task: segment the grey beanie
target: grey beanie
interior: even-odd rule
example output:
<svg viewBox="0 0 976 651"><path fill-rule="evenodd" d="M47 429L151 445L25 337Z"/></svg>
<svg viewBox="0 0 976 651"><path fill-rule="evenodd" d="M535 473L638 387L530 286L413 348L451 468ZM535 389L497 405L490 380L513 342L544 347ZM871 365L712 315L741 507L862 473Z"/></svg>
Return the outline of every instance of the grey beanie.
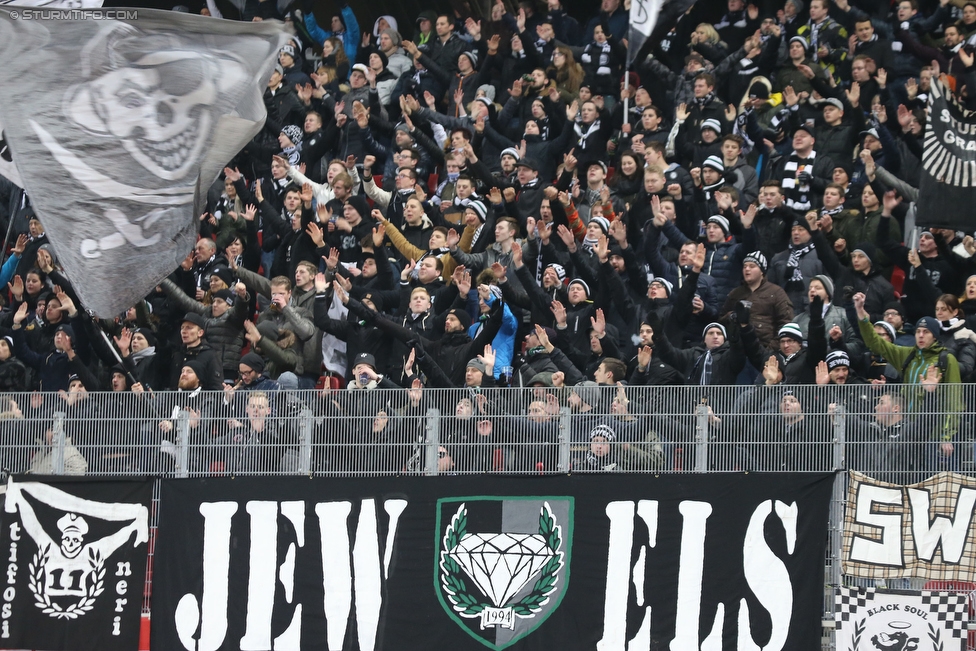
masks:
<svg viewBox="0 0 976 651"><path fill-rule="evenodd" d="M483 84L477 88L477 91L484 91L486 97L492 102L494 102L496 92L494 87L490 84Z"/></svg>

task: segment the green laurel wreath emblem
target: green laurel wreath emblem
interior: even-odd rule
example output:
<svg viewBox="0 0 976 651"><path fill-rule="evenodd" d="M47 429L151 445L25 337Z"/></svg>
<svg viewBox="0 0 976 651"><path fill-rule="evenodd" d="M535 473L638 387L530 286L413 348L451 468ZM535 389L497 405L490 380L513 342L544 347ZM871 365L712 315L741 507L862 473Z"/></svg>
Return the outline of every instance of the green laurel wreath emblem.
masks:
<svg viewBox="0 0 976 651"><path fill-rule="evenodd" d="M461 566L449 555L449 551L455 548L466 533L467 517L466 505L462 503L445 532L442 542L441 561L441 584L455 611L464 617L471 618L477 617L484 609L492 604L481 601L469 591ZM544 566L530 593L511 606L515 615L524 618L533 616L548 602L556 587L559 572L563 565L564 554L560 549L562 544L561 527L557 525L549 504L545 503L540 512L538 533L545 538L548 546L554 555Z"/></svg>

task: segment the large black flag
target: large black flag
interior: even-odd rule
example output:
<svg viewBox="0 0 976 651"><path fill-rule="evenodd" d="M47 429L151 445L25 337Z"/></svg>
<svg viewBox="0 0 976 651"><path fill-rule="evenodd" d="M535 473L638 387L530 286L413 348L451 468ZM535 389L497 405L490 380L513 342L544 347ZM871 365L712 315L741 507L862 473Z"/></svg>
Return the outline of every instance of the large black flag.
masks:
<svg viewBox="0 0 976 651"><path fill-rule="evenodd" d="M630 25L628 39L628 66L632 63L646 43L648 49L657 45L662 39L676 24L682 15L694 4L696 0L632 0L629 17Z"/></svg>
<svg viewBox="0 0 976 651"><path fill-rule="evenodd" d="M916 226L950 228L954 230L973 230L972 210L976 203L976 112L967 110L958 104L947 87L941 80L933 79L929 96L929 117L925 132L923 162L917 207Z"/></svg>
<svg viewBox="0 0 976 651"><path fill-rule="evenodd" d="M24 8L2 9L0 13L0 107L5 139L27 191L84 305L103 317L119 314L144 296L190 252L197 235L197 219L209 188L223 166L261 129L266 115L262 94L286 36L279 22L241 23L179 13L148 10L112 10L113 20L73 19ZM24 20L26 11L38 12L39 19Z"/></svg>
<svg viewBox="0 0 976 651"><path fill-rule="evenodd" d="M149 535L149 507L152 496L152 481L34 481L27 478L10 478L7 488L0 548L6 560L0 626L0 648L16 648L108 651L137 649Z"/></svg>
<svg viewBox="0 0 976 651"><path fill-rule="evenodd" d="M620 473L588 476L325 479L277 478L163 480L154 570L151 638L154 651L223 651L245 649L312 651L484 651L557 649L615 651L788 649L792 651L820 651L827 513L833 474L727 474L646 476Z"/></svg>

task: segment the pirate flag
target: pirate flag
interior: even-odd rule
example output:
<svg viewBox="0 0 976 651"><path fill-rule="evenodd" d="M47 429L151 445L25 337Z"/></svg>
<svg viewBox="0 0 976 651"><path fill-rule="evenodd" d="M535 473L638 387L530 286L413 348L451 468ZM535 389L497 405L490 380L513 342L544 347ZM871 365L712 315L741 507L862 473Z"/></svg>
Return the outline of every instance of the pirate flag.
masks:
<svg viewBox="0 0 976 651"><path fill-rule="evenodd" d="M0 112L4 120L4 137L36 210L84 305L100 316L116 315L142 298L190 253L197 234L197 221L209 188L225 164L262 128L266 115L262 94L286 35L278 22L243 23L173 12L128 9L127 20L14 19L23 10L0 8ZM64 70L75 71L66 85Z"/></svg>
<svg viewBox="0 0 976 651"><path fill-rule="evenodd" d="M136 649L138 644L149 535L149 507L152 495L152 481L85 481L41 482L10 478L7 487L0 547L6 560L0 622L0 648L95 650Z"/></svg>

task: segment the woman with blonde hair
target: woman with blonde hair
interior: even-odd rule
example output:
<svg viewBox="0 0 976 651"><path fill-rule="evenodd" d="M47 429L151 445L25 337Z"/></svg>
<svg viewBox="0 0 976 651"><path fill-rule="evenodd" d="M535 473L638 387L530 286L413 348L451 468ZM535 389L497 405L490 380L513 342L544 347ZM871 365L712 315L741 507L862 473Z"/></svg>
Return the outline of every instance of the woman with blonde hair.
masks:
<svg viewBox="0 0 976 651"><path fill-rule="evenodd" d="M721 40L719 34L711 24L707 23L700 23L691 36L691 41L690 45L693 50L699 53L714 65L720 63L728 54L728 45Z"/></svg>
<svg viewBox="0 0 976 651"><path fill-rule="evenodd" d="M584 72L580 64L576 62L575 58L571 49L564 46L557 46L553 52L552 63L547 72L550 79L554 80L561 99L568 106L577 96L584 77Z"/></svg>

